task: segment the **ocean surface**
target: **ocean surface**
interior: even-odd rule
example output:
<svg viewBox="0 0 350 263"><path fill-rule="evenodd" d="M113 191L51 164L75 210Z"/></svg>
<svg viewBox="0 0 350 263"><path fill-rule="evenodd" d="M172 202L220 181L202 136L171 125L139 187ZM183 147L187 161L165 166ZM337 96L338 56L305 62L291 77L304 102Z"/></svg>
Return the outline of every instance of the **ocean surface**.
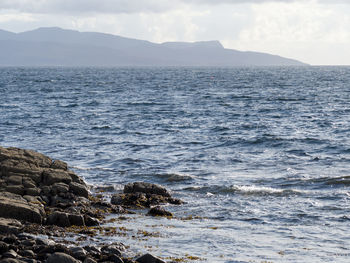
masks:
<svg viewBox="0 0 350 263"><path fill-rule="evenodd" d="M135 181L145 181L163 185L172 191L173 195L186 201L186 205L166 207L176 215L174 219L154 218L137 215L113 224L140 233L154 233L143 239L118 236L110 237L110 241L121 241L137 251L147 252L170 259L186 256L190 262L350 262L350 67L248 67L244 68L0 68L0 145L32 149L65 161L92 186L112 186L107 195L121 190L124 184Z"/></svg>

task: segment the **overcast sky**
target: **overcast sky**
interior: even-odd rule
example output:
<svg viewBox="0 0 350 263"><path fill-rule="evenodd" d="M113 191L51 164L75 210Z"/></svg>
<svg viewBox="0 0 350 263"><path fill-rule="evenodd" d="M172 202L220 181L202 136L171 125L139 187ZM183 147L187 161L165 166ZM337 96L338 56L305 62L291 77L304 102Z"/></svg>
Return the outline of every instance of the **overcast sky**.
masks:
<svg viewBox="0 0 350 263"><path fill-rule="evenodd" d="M128 37L147 40L154 42L182 41L219 40L227 48L264 52L300 60L307 63L319 65L350 65L350 0L0 0L0 29L16 32L20 32L46 26L55 26L82 31L94 31L115 34Z"/></svg>

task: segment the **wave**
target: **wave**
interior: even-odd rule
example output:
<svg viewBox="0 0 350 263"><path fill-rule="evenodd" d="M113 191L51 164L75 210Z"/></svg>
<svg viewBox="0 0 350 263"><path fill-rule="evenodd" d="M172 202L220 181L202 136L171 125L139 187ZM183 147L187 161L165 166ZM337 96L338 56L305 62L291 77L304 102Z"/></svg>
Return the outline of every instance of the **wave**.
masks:
<svg viewBox="0 0 350 263"><path fill-rule="evenodd" d="M76 170L87 171L114 171L116 170L111 168L97 167L84 167L74 166L69 167Z"/></svg>
<svg viewBox="0 0 350 263"><path fill-rule="evenodd" d="M156 174L155 176L159 178L162 178L169 182L179 182L184 181L193 180L193 176L186 174L172 173L169 173L165 174Z"/></svg>
<svg viewBox="0 0 350 263"><path fill-rule="evenodd" d="M159 180L161 180L167 182L181 182L193 180L194 178L192 175L176 173L152 173L148 174L140 174L140 176L145 177L151 177L156 178Z"/></svg>
<svg viewBox="0 0 350 263"><path fill-rule="evenodd" d="M285 189L268 187L252 185L234 185L229 188L228 187L228 192L238 193L244 195L251 195L266 196L270 195L275 196L281 196L300 195L306 192L304 191L293 189Z"/></svg>
<svg viewBox="0 0 350 263"><path fill-rule="evenodd" d="M294 189L288 189L268 187L264 186L252 185L241 185L221 186L217 186L204 187L196 186L183 189L189 191L201 192L205 193L208 197L216 194L235 194L247 196L274 196L281 197L307 194L309 191Z"/></svg>

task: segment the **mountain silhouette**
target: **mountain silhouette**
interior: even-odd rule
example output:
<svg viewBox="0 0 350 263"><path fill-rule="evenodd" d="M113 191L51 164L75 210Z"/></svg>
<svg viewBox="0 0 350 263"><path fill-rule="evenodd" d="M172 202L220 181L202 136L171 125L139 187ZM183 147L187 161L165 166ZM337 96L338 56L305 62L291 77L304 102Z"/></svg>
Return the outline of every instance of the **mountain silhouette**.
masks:
<svg viewBox="0 0 350 263"><path fill-rule="evenodd" d="M16 33L0 30L0 66L287 66L307 65L296 60L285 58L279 56L256 52L244 52L231 49L225 49L219 41L206 41L189 43L187 42L168 42L160 44L108 34L92 32L82 32L54 27L52 28L42 28L21 33Z"/></svg>

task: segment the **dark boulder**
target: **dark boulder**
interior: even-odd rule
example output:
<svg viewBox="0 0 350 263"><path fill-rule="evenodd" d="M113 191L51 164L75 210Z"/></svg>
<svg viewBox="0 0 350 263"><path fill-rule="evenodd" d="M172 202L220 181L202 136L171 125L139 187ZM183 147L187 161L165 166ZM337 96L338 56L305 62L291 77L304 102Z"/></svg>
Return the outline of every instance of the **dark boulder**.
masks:
<svg viewBox="0 0 350 263"><path fill-rule="evenodd" d="M166 262L150 254L146 254L140 257L141 258L136 259L137 262L142 263L166 263Z"/></svg>
<svg viewBox="0 0 350 263"><path fill-rule="evenodd" d="M82 261L77 260L71 256L67 254L58 252L57 253L51 254L48 258L46 262L47 263L78 263Z"/></svg>
<svg viewBox="0 0 350 263"><path fill-rule="evenodd" d="M166 197L170 197L170 195L168 191L163 187L159 185L143 182L133 182L135 183L130 183L124 186L124 193L143 193L153 195L158 195Z"/></svg>
<svg viewBox="0 0 350 263"><path fill-rule="evenodd" d="M148 213L147 215L154 216L167 217L171 217L174 215L171 212L167 211L162 207L158 206L151 208Z"/></svg>

